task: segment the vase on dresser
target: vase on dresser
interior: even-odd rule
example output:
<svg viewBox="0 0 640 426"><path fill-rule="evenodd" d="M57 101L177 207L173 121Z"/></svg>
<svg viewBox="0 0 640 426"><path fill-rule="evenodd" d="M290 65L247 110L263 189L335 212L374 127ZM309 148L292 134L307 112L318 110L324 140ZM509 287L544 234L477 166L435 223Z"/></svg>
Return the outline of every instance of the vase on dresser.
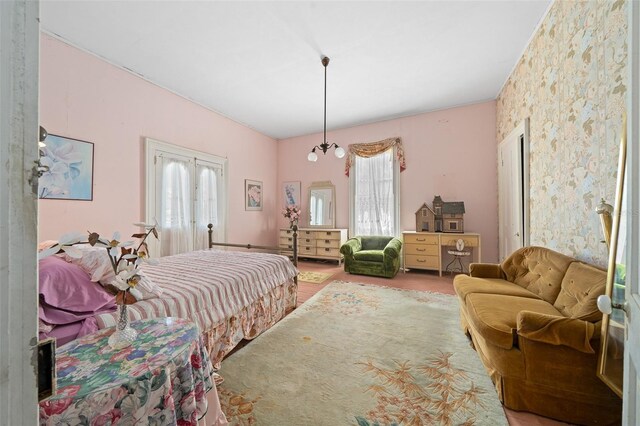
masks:
<svg viewBox="0 0 640 426"><path fill-rule="evenodd" d="M129 346L136 340L138 332L130 326L130 322L128 314L128 305L124 303L117 305L116 324L114 333L109 337L108 342L109 346L114 349L119 350Z"/></svg>

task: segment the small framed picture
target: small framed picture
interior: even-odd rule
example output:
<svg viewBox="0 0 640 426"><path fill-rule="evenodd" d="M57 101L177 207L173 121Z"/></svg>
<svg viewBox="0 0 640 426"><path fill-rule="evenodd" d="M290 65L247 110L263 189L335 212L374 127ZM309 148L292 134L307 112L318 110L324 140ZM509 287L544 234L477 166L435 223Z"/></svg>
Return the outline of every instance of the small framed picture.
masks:
<svg viewBox="0 0 640 426"><path fill-rule="evenodd" d="M41 154L40 163L47 168L39 179L38 198L43 199L59 199L93 201L93 178L94 144L90 142L49 134L44 141L45 146L40 148Z"/></svg>
<svg viewBox="0 0 640 426"><path fill-rule="evenodd" d="M263 185L261 181L257 181L245 179L245 210L254 211L263 210L263 189L262 187Z"/></svg>
<svg viewBox="0 0 640 426"><path fill-rule="evenodd" d="M283 182L283 193L284 201L283 206L290 206L294 205L300 207L301 205L300 192L301 194L301 184L300 180L295 182Z"/></svg>

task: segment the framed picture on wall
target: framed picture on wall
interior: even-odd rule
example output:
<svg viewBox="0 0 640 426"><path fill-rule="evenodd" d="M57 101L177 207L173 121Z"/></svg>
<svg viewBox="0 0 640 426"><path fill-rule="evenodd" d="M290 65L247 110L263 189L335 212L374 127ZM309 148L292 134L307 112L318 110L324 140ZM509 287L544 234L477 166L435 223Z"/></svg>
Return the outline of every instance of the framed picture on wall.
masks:
<svg viewBox="0 0 640 426"><path fill-rule="evenodd" d="M41 155L40 164L47 168L39 179L39 190L38 195L40 199L59 199L93 201L93 179L94 143L61 136L49 134L44 141L45 146L40 148Z"/></svg>
<svg viewBox="0 0 640 426"><path fill-rule="evenodd" d="M263 185L261 181L257 181L245 179L245 210L254 211L263 210Z"/></svg>
<svg viewBox="0 0 640 426"><path fill-rule="evenodd" d="M300 207L301 203L300 192L301 194L301 181L295 182L283 182L283 188L284 206L290 206L295 205Z"/></svg>

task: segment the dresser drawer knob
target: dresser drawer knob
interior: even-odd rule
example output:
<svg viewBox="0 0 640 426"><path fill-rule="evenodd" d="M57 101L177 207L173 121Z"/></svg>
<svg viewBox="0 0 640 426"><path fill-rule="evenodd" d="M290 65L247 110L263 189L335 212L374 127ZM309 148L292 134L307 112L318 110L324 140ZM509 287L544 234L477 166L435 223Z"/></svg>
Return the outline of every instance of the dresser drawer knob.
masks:
<svg viewBox="0 0 640 426"><path fill-rule="evenodd" d="M417 251L422 252L426 251L426 249L416 248Z"/></svg>
<svg viewBox="0 0 640 426"><path fill-rule="evenodd" d="M422 238L417 238L416 241L423 242L427 240L423 238L421 239Z"/></svg>
<svg viewBox="0 0 640 426"><path fill-rule="evenodd" d="M418 262L425 263L426 261L427 260L421 259L417 259Z"/></svg>
<svg viewBox="0 0 640 426"><path fill-rule="evenodd" d="M331 250L329 248L325 248L325 252L326 250L327 252Z"/></svg>

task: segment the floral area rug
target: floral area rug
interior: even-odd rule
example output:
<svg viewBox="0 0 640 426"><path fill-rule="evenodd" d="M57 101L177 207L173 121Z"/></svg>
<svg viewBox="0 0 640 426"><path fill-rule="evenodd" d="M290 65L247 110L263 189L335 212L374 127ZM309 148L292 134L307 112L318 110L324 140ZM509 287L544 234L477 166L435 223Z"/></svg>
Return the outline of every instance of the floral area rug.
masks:
<svg viewBox="0 0 640 426"><path fill-rule="evenodd" d="M299 271L298 277L298 281L311 283L318 284L322 283L332 276L334 274L328 273L319 272L303 271Z"/></svg>
<svg viewBox="0 0 640 426"><path fill-rule="evenodd" d="M334 281L279 323L223 362L220 372L226 381L218 388L223 410L231 424L236 425L486 425L507 425L505 415L492 384L477 355L470 346L459 326L458 302L454 296L424 292L402 290L340 281Z"/></svg>

